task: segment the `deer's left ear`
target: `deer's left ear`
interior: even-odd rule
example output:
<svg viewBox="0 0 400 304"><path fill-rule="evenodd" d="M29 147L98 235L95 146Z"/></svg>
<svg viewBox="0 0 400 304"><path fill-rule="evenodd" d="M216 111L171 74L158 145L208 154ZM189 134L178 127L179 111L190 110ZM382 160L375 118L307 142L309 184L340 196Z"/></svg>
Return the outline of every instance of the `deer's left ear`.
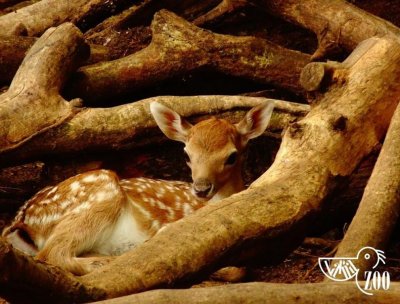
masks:
<svg viewBox="0 0 400 304"><path fill-rule="evenodd" d="M251 139L260 136L264 132L268 125L270 121L274 106L274 102L267 102L255 107L249 111L243 119L237 124L235 126L237 130L242 137L243 146Z"/></svg>
<svg viewBox="0 0 400 304"><path fill-rule="evenodd" d="M150 105L150 110L157 124L163 133L169 138L173 140L180 141L186 143L188 133L192 125L181 117L179 114L167 107L157 102L152 102Z"/></svg>

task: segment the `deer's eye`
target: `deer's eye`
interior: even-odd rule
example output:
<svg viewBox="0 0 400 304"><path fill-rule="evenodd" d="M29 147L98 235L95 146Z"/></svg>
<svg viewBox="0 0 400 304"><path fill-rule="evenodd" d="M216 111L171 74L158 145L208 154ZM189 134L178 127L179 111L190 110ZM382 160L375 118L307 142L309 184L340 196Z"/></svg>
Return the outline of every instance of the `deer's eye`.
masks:
<svg viewBox="0 0 400 304"><path fill-rule="evenodd" d="M184 158L186 163L190 163L190 158L187 152L185 150L184 153Z"/></svg>
<svg viewBox="0 0 400 304"><path fill-rule="evenodd" d="M230 166L235 164L237 160L237 157L238 153L236 152L232 152L234 153L231 153L227 159L226 158L225 165L226 165Z"/></svg>

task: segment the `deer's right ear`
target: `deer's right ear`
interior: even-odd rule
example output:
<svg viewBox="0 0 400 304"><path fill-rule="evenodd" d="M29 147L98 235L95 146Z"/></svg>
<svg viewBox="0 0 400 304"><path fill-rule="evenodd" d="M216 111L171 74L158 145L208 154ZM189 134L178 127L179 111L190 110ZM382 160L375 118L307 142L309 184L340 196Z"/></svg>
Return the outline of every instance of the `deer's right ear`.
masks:
<svg viewBox="0 0 400 304"><path fill-rule="evenodd" d="M150 110L157 124L161 130L168 138L185 143L187 139L188 133L192 125L185 120L181 118L179 114L165 106L157 102L152 102L150 105Z"/></svg>

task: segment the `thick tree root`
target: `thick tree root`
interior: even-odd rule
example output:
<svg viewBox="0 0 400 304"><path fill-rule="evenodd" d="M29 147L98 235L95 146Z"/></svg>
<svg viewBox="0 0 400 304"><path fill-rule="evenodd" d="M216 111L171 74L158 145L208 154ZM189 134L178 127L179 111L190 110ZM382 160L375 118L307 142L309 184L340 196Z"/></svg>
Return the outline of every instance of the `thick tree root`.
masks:
<svg viewBox="0 0 400 304"><path fill-rule="evenodd" d="M36 135L42 132L60 124L74 115L75 111L73 105L62 98L58 93L68 76L88 55L88 48L82 39L82 35L76 27L68 22L58 27L49 29L31 48L25 58L13 80L7 92L0 95L0 153L15 148Z"/></svg>
<svg viewBox="0 0 400 304"><path fill-rule="evenodd" d="M206 206L194 214L172 224L153 238L133 251L127 253L108 265L81 278L82 283L100 288L106 291L108 298L145 290L173 282L182 278L217 265L222 260L226 263L239 258L241 253L248 257L264 248L275 255L281 250L280 254L299 243L324 200L334 185L336 177L350 175L362 158L368 154L384 135L400 96L400 89L397 81L400 77L400 43L392 37L367 42L370 47L367 51L362 45L346 60L348 69L346 82L334 85L304 119L291 125L284 135L280 149L273 164L268 171L252 184L249 189L221 201L217 204Z"/></svg>
<svg viewBox="0 0 400 304"><path fill-rule="evenodd" d="M276 0L272 1L268 0L256 0L257 3L268 12L281 17L288 21L309 29L317 35L319 43L318 48L313 55L313 59L323 58L328 54L335 51L339 46L349 51L353 50L359 43L374 36L383 36L389 34L400 35L400 30L396 26L365 11L345 1L339 0Z"/></svg>
<svg viewBox="0 0 400 304"><path fill-rule="evenodd" d="M202 116L220 113L224 117L233 121L238 121L250 107L268 100L264 98L238 96L196 96L190 97L160 96L134 103L111 108L91 108L83 109L69 120L31 140L17 149L0 155L0 164L5 164L30 158L35 158L45 155L84 151L130 148L158 142L164 138L159 131L149 111L149 102L158 101L164 103L180 112L184 116ZM303 117L309 110L310 106L275 100L275 113L270 125L270 131L281 132L289 123Z"/></svg>
<svg viewBox="0 0 400 304"><path fill-rule="evenodd" d="M358 251L364 247L369 246L378 249L384 249L398 220L400 209L400 140L399 136L400 132L400 107L398 106L393 117L382 148L369 181L365 189L364 194L356 214L351 223L340 245L336 254L337 257L353 257L357 256ZM357 266L363 279L364 271L371 270L371 267L378 261L372 259L359 259Z"/></svg>
<svg viewBox="0 0 400 304"><path fill-rule="evenodd" d="M114 299L97 302L103 304L121 304L138 303L145 304L150 303L167 304L171 303L182 304L190 303L195 304L215 303L216 304L236 303L240 304L261 303L288 304L318 304L322 303L337 304L347 303L370 304L378 304L398 303L400 300L400 283L392 283L389 290L384 290L378 291L372 296L363 295L353 282L341 283L289 284L253 283L236 284L212 287L175 290L155 290L128 296Z"/></svg>
<svg viewBox="0 0 400 304"><path fill-rule="evenodd" d="M163 80L202 68L206 68L233 76L244 77L258 82L273 84L300 94L304 91L298 82L301 70L310 60L310 56L299 52L282 48L265 40L253 37L238 37L215 34L197 27L172 13L165 10L162 10L155 14L151 27L153 34L152 41L149 46L133 54L114 61L106 62L80 68L76 75L76 79L69 88L69 93L73 96L83 98L85 102L91 103L133 94L137 90L156 84Z"/></svg>

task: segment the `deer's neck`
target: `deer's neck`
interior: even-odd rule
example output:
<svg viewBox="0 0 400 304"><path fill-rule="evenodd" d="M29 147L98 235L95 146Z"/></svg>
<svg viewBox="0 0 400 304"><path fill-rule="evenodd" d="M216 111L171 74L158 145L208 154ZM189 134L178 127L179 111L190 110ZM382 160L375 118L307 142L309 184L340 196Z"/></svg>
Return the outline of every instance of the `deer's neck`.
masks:
<svg viewBox="0 0 400 304"><path fill-rule="evenodd" d="M210 202L215 202L230 196L241 191L245 189L243 180L242 175L241 169L239 166L232 174L232 178L225 183L220 189L210 200Z"/></svg>

